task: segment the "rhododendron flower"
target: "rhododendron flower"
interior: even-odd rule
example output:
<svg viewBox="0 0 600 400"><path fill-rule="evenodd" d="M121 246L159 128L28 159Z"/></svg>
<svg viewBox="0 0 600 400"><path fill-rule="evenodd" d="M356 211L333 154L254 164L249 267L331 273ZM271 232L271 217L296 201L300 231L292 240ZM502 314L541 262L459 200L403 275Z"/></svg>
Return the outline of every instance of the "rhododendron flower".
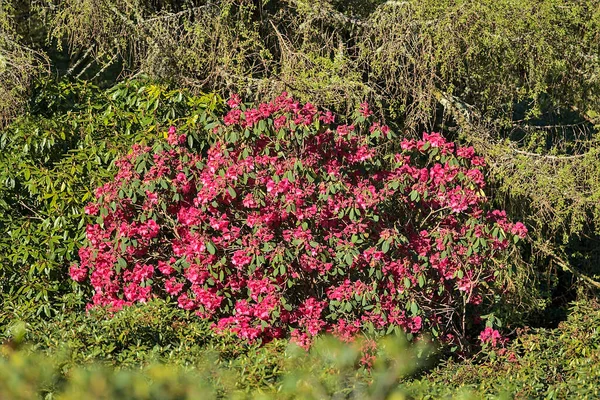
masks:
<svg viewBox="0 0 600 400"><path fill-rule="evenodd" d="M492 347L496 347L499 344L503 343L505 340L498 331L490 327L486 327L480 334L479 337L482 343L487 344L491 344Z"/></svg>
<svg viewBox="0 0 600 400"><path fill-rule="evenodd" d="M94 203L87 205L84 209L86 214L91 215L97 215L99 211L99 208L97 204L92 204Z"/></svg>
<svg viewBox="0 0 600 400"><path fill-rule="evenodd" d="M353 125L349 125L343 124L345 125L339 125L336 130L339 136L345 136L349 133L353 131L355 127Z"/></svg>
<svg viewBox="0 0 600 400"><path fill-rule="evenodd" d="M178 295L183 290L184 284L182 283L177 282L176 278L171 278L165 281L165 289L168 294L173 295Z"/></svg>
<svg viewBox="0 0 600 400"><path fill-rule="evenodd" d="M69 272L72 279L78 282L82 282L87 278L88 274L87 268L80 266L76 264L72 264L70 268Z"/></svg>
<svg viewBox="0 0 600 400"><path fill-rule="evenodd" d="M287 122L287 118L285 115L281 115L274 120L274 125L275 129L279 130L286 126Z"/></svg>
<svg viewBox="0 0 600 400"><path fill-rule="evenodd" d="M356 321L350 323L344 319L340 319L337 324L333 327L333 331L334 335L343 341L347 343L353 341L356 335L360 330L360 322Z"/></svg>
<svg viewBox="0 0 600 400"><path fill-rule="evenodd" d="M519 222L515 223L511 230L511 233L520 237L520 238L524 238L526 235L528 231L524 224L520 223L522 222Z"/></svg>
<svg viewBox="0 0 600 400"><path fill-rule="evenodd" d="M360 104L360 109L359 111L362 116L366 118L372 115L373 114L369 107L369 104L365 102L364 102Z"/></svg>
<svg viewBox="0 0 600 400"><path fill-rule="evenodd" d="M326 112L320 116L319 120L326 124L330 124L334 122L335 122L335 116L332 112L328 111Z"/></svg>
<svg viewBox="0 0 600 400"><path fill-rule="evenodd" d="M158 265L157 267L162 274L166 275L170 275L174 273L175 271L175 269L168 263L164 261L160 260L158 261ZM170 262L174 262L174 260Z"/></svg>
<svg viewBox="0 0 600 400"><path fill-rule="evenodd" d="M241 103L241 97L237 94L235 93L231 95L231 96L227 102L227 105L231 108L238 108Z"/></svg>
<svg viewBox="0 0 600 400"><path fill-rule="evenodd" d="M252 258L247 255L245 251L241 250L235 252L231 259L232 264L238 267L242 267L249 264L251 262Z"/></svg>
<svg viewBox="0 0 600 400"><path fill-rule="evenodd" d="M185 310L191 310L197 307L195 303L192 299L191 300L185 292L178 297L178 306Z"/></svg>
<svg viewBox="0 0 600 400"><path fill-rule="evenodd" d="M240 118L242 114L241 110L237 109L232 109L224 118L224 124L227 126L233 125L239 122Z"/></svg>
<svg viewBox="0 0 600 400"><path fill-rule="evenodd" d="M408 329L409 329L411 333L416 333L420 331L422 326L422 319L419 315L415 317L411 318L408 323Z"/></svg>
<svg viewBox="0 0 600 400"><path fill-rule="evenodd" d="M176 133L176 128L172 125L169 129L167 137L167 141L169 144L173 146L183 144L186 142L187 138L186 134L178 135Z"/></svg>

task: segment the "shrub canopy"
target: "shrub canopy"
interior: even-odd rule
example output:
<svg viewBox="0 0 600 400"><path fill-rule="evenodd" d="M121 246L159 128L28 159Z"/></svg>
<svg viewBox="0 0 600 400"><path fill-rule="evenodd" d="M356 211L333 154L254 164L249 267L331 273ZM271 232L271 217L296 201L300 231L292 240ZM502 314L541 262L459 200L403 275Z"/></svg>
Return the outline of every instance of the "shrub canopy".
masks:
<svg viewBox="0 0 600 400"><path fill-rule="evenodd" d="M173 126L155 147L135 145L130 153L116 163L119 169L115 179L96 190L97 202L87 205L86 212L97 216L97 223L87 226L87 244L78 251L82 262L71 267L71 276L78 281L89 280L95 291L91 304L115 309L156 296L175 298L179 307L215 321L214 329L233 331L246 340L278 338L290 331L297 342L307 347L314 335L328 330L348 341L361 330L384 333L400 328L412 334L426 330L447 341L460 343L478 311L470 312L493 294L491 283L502 266L495 261L513 238L525 237L525 226L508 222L505 213L487 208L482 169L484 162L470 147L456 146L438 134L424 134L422 140L403 139L400 153L386 154L377 146L394 135L387 126L373 120L367 103L362 104L351 123L336 123L333 113L318 111L311 103L300 104L285 93L272 102L247 109L236 95L228 101L231 109L220 124L209 124L209 148L204 154L190 150L186 134L178 134Z"/></svg>

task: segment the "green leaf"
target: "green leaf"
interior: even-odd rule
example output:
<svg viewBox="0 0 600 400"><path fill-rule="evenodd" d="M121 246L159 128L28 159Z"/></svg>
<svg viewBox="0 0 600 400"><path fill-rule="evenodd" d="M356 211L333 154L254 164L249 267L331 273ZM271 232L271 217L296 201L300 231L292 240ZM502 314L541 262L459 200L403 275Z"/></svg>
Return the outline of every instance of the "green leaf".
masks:
<svg viewBox="0 0 600 400"><path fill-rule="evenodd" d="M351 253L346 253L345 257L345 261L348 266L351 266L353 262L353 257Z"/></svg>
<svg viewBox="0 0 600 400"><path fill-rule="evenodd" d="M385 240L382 244L382 250L385 254L386 253L388 252L390 248L390 244L388 240Z"/></svg>
<svg viewBox="0 0 600 400"><path fill-rule="evenodd" d="M417 302L412 301L410 306L410 310L413 315L417 315L419 309L416 303Z"/></svg>
<svg viewBox="0 0 600 400"><path fill-rule="evenodd" d="M214 243L213 245L212 241L208 241L206 244L206 247L208 251L211 255L214 255L216 253L216 249Z"/></svg>
<svg viewBox="0 0 600 400"><path fill-rule="evenodd" d="M227 190L230 196L234 199L235 199L237 195L235 190L231 187L228 187Z"/></svg>

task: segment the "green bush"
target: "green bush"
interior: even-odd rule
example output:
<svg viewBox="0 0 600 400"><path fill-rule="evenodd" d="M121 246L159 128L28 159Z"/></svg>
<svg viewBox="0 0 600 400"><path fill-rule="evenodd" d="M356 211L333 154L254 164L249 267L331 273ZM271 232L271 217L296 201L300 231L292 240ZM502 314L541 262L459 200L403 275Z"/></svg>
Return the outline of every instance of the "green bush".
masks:
<svg viewBox="0 0 600 400"><path fill-rule="evenodd" d="M544 398L548 399L565 398L598 398L600 394L600 371L597 367L600 360L600 305L597 301L575 303L571 309L571 313L567 321L561 323L557 329L522 330L505 350L482 355L481 361L467 360L462 362L448 361L422 378L400 385L413 398L435 399L442 398L453 398L458 391L469 393L475 398Z"/></svg>
<svg viewBox="0 0 600 400"><path fill-rule="evenodd" d="M194 95L184 90L170 90L167 86L146 81L129 81L106 91L85 83L50 83L40 88L31 103L30 112L14 122L0 133L0 295L4 306L0 316L0 325L14 317L32 313L50 316L60 311L60 305L70 307L77 303L75 295L61 300L63 295L77 290L68 278L68 265L75 259L84 234L83 227L87 221L82 208L92 197L93 189L114 175L113 160L127 151L133 143L152 142L162 127L175 123L184 131L190 130L190 144L198 143L202 132L198 127L206 124L212 111L222 103L217 95Z"/></svg>
<svg viewBox="0 0 600 400"><path fill-rule="evenodd" d="M499 398L598 398L600 373L596 366L600 361L600 305L596 302L580 302L573 305L569 319L554 330L542 329L520 331L512 342L504 349L479 354L474 360L449 360L422 376L412 376L421 367L425 367L429 352L423 347L407 347L400 339L389 337L378 343L377 358L372 360L371 371L361 367L360 359L369 353L368 341L347 345L328 337L318 338L310 352L280 342L259 348L230 345L225 338L205 337L197 323L187 325L177 333L162 322L174 311L158 303L136 306L115 314L115 318L100 323L94 315L51 325L28 326L27 331L15 324L9 330L11 339L0 349L0 398L27 399L50 394L55 398L75 398L89 392L92 398L192 398L201 394L209 398L299 398L303 399L342 398L378 399ZM140 334L154 331L166 332L162 344L151 350L143 346L153 342L153 334ZM18 349L23 340L38 340L40 345ZM129 360L116 362L118 354L129 355ZM120 350L101 349L112 344L120 346ZM176 323L182 323L179 317L171 315ZM72 345L72 353L61 349ZM119 340L120 330L127 333ZM142 327L127 328L132 323ZM158 356L152 359L144 352ZM66 325L77 325L73 330ZM196 349L191 344L198 341Z"/></svg>
<svg viewBox="0 0 600 400"><path fill-rule="evenodd" d="M166 363L184 368L202 369L208 364L213 368L222 370L224 375L233 375L231 386L241 388L272 387L283 372L283 356L287 341L277 340L265 345L241 345L234 337L227 335L214 335L209 324L163 301L157 300L144 304L138 304L113 314L100 309L91 310L87 314L77 311L60 313L49 320L38 318L25 322L14 322L5 329L4 339L11 341L13 337L21 338L35 351L55 358L62 368L68 370L76 366L94 364L117 369L129 369L157 363Z"/></svg>
<svg viewBox="0 0 600 400"><path fill-rule="evenodd" d="M206 354L198 358L194 368L188 368L173 362L126 368L112 368L104 364L74 365L64 364L64 354L32 352L30 348L15 349L6 345L1 349L4 356L0 358L0 373L4 377L0 383L0 398L25 399L40 397L63 399L113 399L194 399L198 398L273 399L318 399L329 398L400 399L405 398L396 386L400 379L411 374L425 358L426 348L422 346L410 346L399 336L391 336L377 343L363 342L349 345L331 337L319 337L310 353L294 345L278 353L283 366L279 378L270 385L253 386L244 380L245 368L252 368L249 362L243 370L231 368L223 368ZM378 356L369 370L361 366L361 360L366 354L365 349ZM257 363L263 362L260 349L255 356ZM12 346L18 346L18 340Z"/></svg>

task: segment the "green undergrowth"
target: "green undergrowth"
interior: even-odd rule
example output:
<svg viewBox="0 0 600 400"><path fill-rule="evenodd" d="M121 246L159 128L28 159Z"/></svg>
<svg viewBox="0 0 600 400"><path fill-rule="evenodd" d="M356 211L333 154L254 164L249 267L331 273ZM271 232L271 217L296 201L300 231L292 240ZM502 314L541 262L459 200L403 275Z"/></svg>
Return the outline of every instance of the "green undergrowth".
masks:
<svg viewBox="0 0 600 400"><path fill-rule="evenodd" d="M327 337L320 339L309 353L282 340L269 343L242 346L232 338L213 334L207 325L197 318L190 318L165 303L156 301L126 309L109 318L101 311L85 313L64 313L48 321L14 322L3 330L0 363L0 398L46 398L75 399L89 392L88 398L174 399L185 398L297 398L426 399L449 398L485 399L508 398L598 398L600 373L596 366L600 361L600 304L592 300L573 303L568 319L554 329L525 329L518 331L504 349L483 351L467 360L446 360L431 369L432 349L422 344L408 345L399 337L386 338L378 343L377 358L370 370L361 364L361 344L348 345Z"/></svg>
<svg viewBox="0 0 600 400"><path fill-rule="evenodd" d="M598 398L600 394L600 370L596 367L600 361L600 304L595 301L581 301L573 304L568 319L560 323L557 329L536 329L519 331L504 351L489 353L481 356L484 360L447 361L421 378L407 382L401 385L408 395L415 398L455 398L458 393L467 393L474 398L514 398L523 399L530 398L553 399L576 398Z"/></svg>
<svg viewBox="0 0 600 400"><path fill-rule="evenodd" d="M401 336L388 337L378 343L379 357L370 370L363 366L364 346L360 341L349 345L329 337L320 338L309 353L285 340L244 345L232 337L213 334L206 323L197 318L189 319L181 312L160 300L122 310L109 318L101 311L93 311L87 314L64 313L48 321L13 322L3 333L4 343L1 348L0 373L4 378L0 384L0 398L48 398L71 399L84 397L94 399L130 398L135 399L227 398L319 398L357 396L361 398L386 398L393 394L401 396L396 384L401 377L408 376L426 363L429 352L424 344L409 346Z"/></svg>
<svg viewBox="0 0 600 400"><path fill-rule="evenodd" d="M194 316L190 317L182 310L162 301L154 301L147 304L130 307L111 315L102 310L92 310L86 313L74 311L62 313L49 320L36 318L28 322L14 322L5 330L4 335L7 340L16 337L16 343L26 343L28 351L50 357L66 371L80 365L96 365L117 370L135 369L155 364L162 364L185 369L210 369L209 367L231 371L236 377L236 386L248 389L261 387L266 388L273 386L279 377L282 366L282 354L287 343L283 341L276 341L266 344L242 345L231 336L214 334L208 323Z"/></svg>
<svg viewBox="0 0 600 400"><path fill-rule="evenodd" d="M41 83L32 98L29 110L0 132L0 305L0 326L14 318L23 318L27 315L56 316L68 306L63 296L82 292L68 276L69 265L78 259L77 252L85 237L85 226L89 219L84 212L84 206L93 199L95 188L110 180L116 172L114 160L127 153L134 143L150 144L164 133L170 125L177 125L181 133L188 133L189 145L202 145L205 133L203 129L212 121L212 113L223 101L215 94L193 94L145 79L124 82L105 91L88 83L66 81Z"/></svg>

